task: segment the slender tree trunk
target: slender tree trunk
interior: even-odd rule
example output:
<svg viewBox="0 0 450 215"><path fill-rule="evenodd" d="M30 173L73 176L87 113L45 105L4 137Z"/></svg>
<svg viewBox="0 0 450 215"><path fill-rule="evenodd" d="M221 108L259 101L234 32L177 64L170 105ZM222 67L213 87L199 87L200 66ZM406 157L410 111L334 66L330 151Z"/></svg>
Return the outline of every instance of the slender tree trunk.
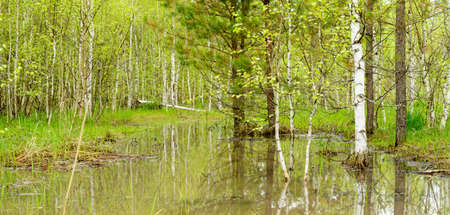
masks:
<svg viewBox="0 0 450 215"><path fill-rule="evenodd" d="M427 118L427 124L429 127L433 127L435 122L434 105L434 89L432 81L432 73L429 65L428 64L426 55L425 55L427 47L431 46L431 41L429 33L429 27L427 21L429 20L425 19L423 22L423 40L422 44L421 57L423 72L423 80L425 87L426 92L427 112L426 114ZM428 10L428 5L423 2L422 6L423 6L425 11ZM424 14L424 16L428 15L429 14Z"/></svg>
<svg viewBox="0 0 450 215"><path fill-rule="evenodd" d="M406 176L405 172L406 171L401 168L402 164L401 161L395 160L395 182L394 203L394 214L404 214L405 198L405 180L406 182L405 176Z"/></svg>
<svg viewBox="0 0 450 215"><path fill-rule="evenodd" d="M382 78L383 74L382 65L383 56L382 37L382 24L380 20L378 23L378 32L379 38L377 41L377 45L373 48L377 49L374 52L376 53L375 57L375 61L376 67L375 65L374 73L377 74L378 78L377 77L378 82L377 86L378 96L382 95L382 94L381 90L383 85ZM383 122L386 123L386 113L384 105L384 99L381 99L380 103L382 111L383 118ZM373 34L376 35L378 34Z"/></svg>
<svg viewBox="0 0 450 215"><path fill-rule="evenodd" d="M289 112L290 132L291 138L293 138L295 133L294 121L295 111L294 113L293 96L293 88L292 84L291 63L291 53L292 45L291 41L292 29L291 17L290 13L291 13L290 9L288 9L288 32L287 61L287 76L288 86Z"/></svg>
<svg viewBox="0 0 450 215"><path fill-rule="evenodd" d="M403 143L406 139L406 112L407 108L406 97L406 76L405 53L405 38L406 34L405 13L405 0L397 0L396 11L396 32L395 63L395 67L396 101L396 140L395 145L397 146Z"/></svg>
<svg viewBox="0 0 450 215"><path fill-rule="evenodd" d="M355 119L355 152L360 155L366 154L368 152L366 132L365 125L366 127L365 118L365 105L364 74L365 64L363 58L363 50L361 42L362 38L361 19L357 11L357 7L359 6L359 0L352 0L352 15L354 19L351 23L351 34L352 46L354 61L354 101L355 109L354 107Z"/></svg>
<svg viewBox="0 0 450 215"><path fill-rule="evenodd" d="M279 104L280 101L279 96L280 89L279 78L279 66L277 66L277 68L275 76L275 81L276 83L274 93L275 119L275 131L276 149L279 156L279 160L281 167L282 171L283 171L286 182L290 182L290 177L288 171L286 167L285 161L282 150L280 140L279 127L280 129L279 121L280 117Z"/></svg>
<svg viewBox="0 0 450 215"><path fill-rule="evenodd" d="M49 75L47 73L47 88L46 103L47 109L46 107L47 119L47 123L50 124L51 122L52 115L52 111L53 87L52 88L51 93L50 90ZM53 54L52 55L52 60L50 72L50 76L52 76L52 78L51 85L53 86L53 76L55 68L56 58L57 53L56 46L56 40L53 40L52 49Z"/></svg>
<svg viewBox="0 0 450 215"><path fill-rule="evenodd" d="M304 181L307 181L309 178L308 171L309 173L310 147L312 140L312 121L315 115L317 108L317 100L314 100L313 103L313 109L310 114L309 119L308 127L307 142L305 160L305 166Z"/></svg>
<svg viewBox="0 0 450 215"><path fill-rule="evenodd" d="M367 134L369 135L373 134L374 130L374 82L373 66L374 44L374 34L373 25L374 21L373 14L373 7L376 0L368 0L367 2L366 21L367 19L366 30L366 47L365 54L367 64L365 68L366 89L367 107L366 126Z"/></svg>
<svg viewBox="0 0 450 215"><path fill-rule="evenodd" d="M441 121L440 128L443 129L446 127L448 116L450 100L450 92L449 88L450 82L450 75L448 65L447 65L445 69L447 74L446 77L446 81L445 79L443 90L445 97L444 96L443 107L443 115Z"/></svg>
<svg viewBox="0 0 450 215"><path fill-rule="evenodd" d="M9 45L8 57L7 66L7 78L8 82L7 89L7 119L11 118L13 117L12 112L12 98L11 100L12 94L12 86L10 82L11 78L11 69L12 49L12 33L11 26L12 26L11 22L11 18L9 18L8 21L8 25ZM8 13L9 17L12 17L11 10L11 1L8 1Z"/></svg>
<svg viewBox="0 0 450 215"><path fill-rule="evenodd" d="M93 100L92 102L93 80L93 61L94 39L94 26L93 13L94 5L93 7L94 2L93 1L95 0L88 0L88 5L86 6L88 23L88 30L89 38L89 43L88 64L88 71L86 95L86 104L87 112L89 116L92 114L92 106Z"/></svg>
<svg viewBox="0 0 450 215"><path fill-rule="evenodd" d="M172 20L172 40L171 59L171 83L170 90L171 100L171 104L174 105L176 104L175 98L176 84L176 71L175 52L175 47L176 43L175 34L176 34L175 29L175 19L173 15Z"/></svg>
<svg viewBox="0 0 450 215"><path fill-rule="evenodd" d="M130 20L131 20L130 26L129 43L129 56L128 79L128 101L127 105L128 109L133 107L134 93L134 77L133 72L134 74L133 61L133 35L134 15L134 10L131 14ZM134 9L134 0L131 0L131 7L133 11Z"/></svg>
<svg viewBox="0 0 450 215"><path fill-rule="evenodd" d="M408 70L410 81L410 88L409 92L410 96L410 106L409 110L412 114L414 111L414 101L416 97L416 82L417 66L416 59L414 55L414 42L413 44L414 34L411 25L408 25L408 43L409 47L408 52L408 57L409 61ZM412 7L412 5L409 6Z"/></svg>
<svg viewBox="0 0 450 215"><path fill-rule="evenodd" d="M187 73L187 86L188 90L189 102L193 103L191 102L193 102L191 86L190 74L190 70L188 68Z"/></svg>
<svg viewBox="0 0 450 215"><path fill-rule="evenodd" d="M265 91L267 102L267 113L268 127L271 131L272 136L274 133L275 116L274 94L275 94L272 82L273 82L273 66L272 62L273 58L273 41L272 36L270 32L270 21L268 20L270 16L270 0L263 0L263 4L264 4L266 8L264 13L266 14L265 28L269 32L265 39L265 45L266 51L265 55L266 61L266 71L265 69L266 87Z"/></svg>
<svg viewBox="0 0 450 215"><path fill-rule="evenodd" d="M161 57L162 59L162 64L163 82L163 91L162 96L163 96L162 100L163 105L165 105L167 111L168 99L168 94L167 89L168 91L167 73L166 62L165 57L165 53L163 49L163 53ZM166 30L164 33L164 40L166 37Z"/></svg>
<svg viewBox="0 0 450 215"><path fill-rule="evenodd" d="M16 32L15 47L14 64L13 83L13 98L14 116L17 117L18 115L18 107L17 96L18 98L17 91L18 91L17 86L17 80L19 76L18 66L19 56L19 32L20 34L19 25L19 17L20 11L19 0L16 0Z"/></svg>
<svg viewBox="0 0 450 215"><path fill-rule="evenodd" d="M444 95L443 108L443 114L440 126L442 130L446 127L448 116L450 101L450 73L450 65L447 64L444 68L445 75L444 76L446 79L444 83L443 90ZM448 14L447 12L444 18L445 34L446 36L443 41L446 46L447 53L446 51L446 59L449 59L450 47L449 45L450 41L448 36L449 34L447 22Z"/></svg>
<svg viewBox="0 0 450 215"><path fill-rule="evenodd" d="M120 35L119 35L118 39L118 43L117 60L116 71L114 83L114 91L112 101L112 111L115 111L117 107L117 100L119 88L120 72Z"/></svg>

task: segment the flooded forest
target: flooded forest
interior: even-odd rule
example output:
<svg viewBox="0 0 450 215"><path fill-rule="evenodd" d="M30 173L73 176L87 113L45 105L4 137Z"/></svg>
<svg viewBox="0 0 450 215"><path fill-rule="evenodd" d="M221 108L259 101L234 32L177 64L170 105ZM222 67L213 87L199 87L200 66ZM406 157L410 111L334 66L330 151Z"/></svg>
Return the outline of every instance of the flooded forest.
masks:
<svg viewBox="0 0 450 215"><path fill-rule="evenodd" d="M450 210L450 127L448 118L450 102L450 63L449 0L41 0L0 0L0 215L27 214L169 214L286 215L290 214L415 215L447 215Z"/></svg>

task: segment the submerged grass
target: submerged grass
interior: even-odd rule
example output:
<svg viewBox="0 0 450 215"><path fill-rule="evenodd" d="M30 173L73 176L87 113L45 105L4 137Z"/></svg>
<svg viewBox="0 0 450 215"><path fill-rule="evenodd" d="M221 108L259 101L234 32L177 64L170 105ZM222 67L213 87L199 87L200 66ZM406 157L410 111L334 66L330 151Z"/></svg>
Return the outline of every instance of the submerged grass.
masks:
<svg viewBox="0 0 450 215"><path fill-rule="evenodd" d="M5 118L0 118L0 166L25 167L35 166L48 167L52 161L63 159L71 158L75 147L75 137L79 130L81 120L75 119L72 130L70 131L72 120L72 113L63 114L55 113L55 117L49 125L46 121L45 114L36 114L30 117L20 117L9 121ZM97 156L101 153L110 153L113 148L114 139L119 139L125 135L142 131L147 126L169 122L185 121L203 119L216 119L222 116L217 113L205 113L167 109L157 110L140 108L132 110L121 110L116 112L108 111L97 119L93 118L87 120L84 133L83 139L81 159L89 159L90 156Z"/></svg>

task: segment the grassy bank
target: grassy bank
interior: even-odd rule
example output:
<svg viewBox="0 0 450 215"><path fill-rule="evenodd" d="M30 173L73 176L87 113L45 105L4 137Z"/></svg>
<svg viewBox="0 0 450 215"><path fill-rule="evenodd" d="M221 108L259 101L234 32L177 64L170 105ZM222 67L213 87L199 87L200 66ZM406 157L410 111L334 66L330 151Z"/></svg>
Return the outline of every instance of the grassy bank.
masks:
<svg viewBox="0 0 450 215"><path fill-rule="evenodd" d="M6 118L0 118L0 162L2 166L14 166L19 167L38 166L47 167L52 161L68 159L72 158L75 146L76 139L79 135L79 130L81 121L79 118L72 120L73 113L61 114L55 113L51 123L47 124L44 114L38 114L28 117L20 117L11 121L7 121ZM83 137L82 154L81 159L112 152L115 140L129 134L142 131L147 126L158 123L184 121L203 119L217 119L221 115L214 113L203 113L190 111L172 110L173 109L163 110L136 109L134 110L122 110L115 112L108 111L96 119L92 118L87 120Z"/></svg>
<svg viewBox="0 0 450 215"><path fill-rule="evenodd" d="M430 128L426 125L425 111L420 109L412 114L408 114L407 122L408 126L407 133L407 141L400 147L394 149L395 135L395 108L386 108L386 122L384 122L381 110L379 111L378 122L378 126L373 135L369 137L369 146L373 149L394 152L399 156L410 160L427 161L439 166L446 168L450 168L450 123L447 122L446 129ZM349 140L354 138L354 119L353 110L348 109L344 109L336 111L328 111L320 107L313 120L313 126L314 132L324 132L340 134L345 138ZM298 132L306 133L308 128L308 120L310 112L310 108L306 108L296 112L295 119L295 126ZM289 125L289 121L286 115L280 120L284 125Z"/></svg>

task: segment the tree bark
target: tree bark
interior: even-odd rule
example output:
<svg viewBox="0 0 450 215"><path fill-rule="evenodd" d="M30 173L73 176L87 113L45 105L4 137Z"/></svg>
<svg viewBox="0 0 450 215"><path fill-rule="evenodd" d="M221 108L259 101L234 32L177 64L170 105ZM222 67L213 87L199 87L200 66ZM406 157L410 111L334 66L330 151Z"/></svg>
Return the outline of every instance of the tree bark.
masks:
<svg viewBox="0 0 450 215"><path fill-rule="evenodd" d="M313 109L311 113L310 112L308 127L307 142L305 160L305 168L304 177L304 181L307 181L309 178L309 169L310 151L310 147L312 140L312 121L315 115L317 108L317 100L314 100L313 103Z"/></svg>
<svg viewBox="0 0 450 215"><path fill-rule="evenodd" d="M354 107L355 119L355 153L362 155L368 152L366 132L365 126L365 100L364 79L365 71L364 73L365 63L363 57L363 50L361 42L362 38L361 19L360 15L358 13L357 8L359 5L359 0L352 0L352 5L351 9L354 19L351 23L351 38L354 63L354 101L355 109Z"/></svg>
<svg viewBox="0 0 450 215"><path fill-rule="evenodd" d="M131 12L130 19L131 23L130 24L129 45L129 56L128 79L128 101L127 106L128 108L132 108L133 106L134 92L134 79L133 72L134 74L133 67L132 53L133 45L133 34L134 16L134 12ZM131 7L133 11L134 9L134 0L131 0Z"/></svg>
<svg viewBox="0 0 450 215"><path fill-rule="evenodd" d="M266 86L265 91L267 103L267 113L268 127L271 131L272 136L274 133L275 115L274 94L275 94L272 82L273 82L273 66L272 62L273 58L273 41L270 28L270 20L268 20L270 16L270 0L263 0L263 4L266 6L266 10L264 12L266 16L265 27L269 35L266 35L265 42L266 54L265 52L266 66L265 70Z"/></svg>
<svg viewBox="0 0 450 215"><path fill-rule="evenodd" d="M396 139L395 146L401 145L406 139L406 112L407 108L406 97L406 76L405 53L405 38L406 34L405 13L405 0L397 0L396 11L396 18L395 57L395 73L396 95Z"/></svg>
<svg viewBox="0 0 450 215"><path fill-rule="evenodd" d="M443 115L441 121L440 127L441 129L445 129L448 117L449 108L450 100L450 92L449 88L450 82L450 75L448 69L449 69L447 64L446 72L447 73L445 82L444 83L443 91L445 96L444 98L443 105Z"/></svg>
<svg viewBox="0 0 450 215"><path fill-rule="evenodd" d="M402 165L401 161L395 160L395 182L394 203L394 214L404 214L405 198L405 177L406 175L403 169L402 170Z"/></svg>
<svg viewBox="0 0 450 215"><path fill-rule="evenodd" d="M174 105L176 104L176 96L175 98L176 90L176 72L175 53L175 47L176 43L175 34L175 19L173 15L172 20L172 40L171 59L171 84L170 88L171 104Z"/></svg>
<svg viewBox="0 0 450 215"><path fill-rule="evenodd" d="M373 76L374 78L373 69L374 42L374 33L373 26L374 20L373 16L374 12L373 13L374 0L368 0L367 2L366 21L367 19L366 30L366 48L365 52L366 62L365 72L366 90L367 105L366 110L367 110L366 121L366 126L367 134L369 135L373 134L374 130L374 83Z"/></svg>
<svg viewBox="0 0 450 215"><path fill-rule="evenodd" d="M291 17L290 12L291 14L290 7L288 9L288 36L287 57L287 73L288 89L289 109L289 118L290 132L291 138L293 138L295 133L294 120L295 113L294 109L293 100L293 89L292 84L291 63L291 56L292 42L291 43L292 28Z"/></svg>
<svg viewBox="0 0 450 215"><path fill-rule="evenodd" d="M89 117L92 113L92 107L93 103L92 99L93 89L93 61L94 39L94 26L93 13L94 5L93 7L94 2L93 1L95 0L88 0L88 4L86 7L88 22L89 22L88 27L89 40L88 67L88 71L86 95L86 106L88 115Z"/></svg>

